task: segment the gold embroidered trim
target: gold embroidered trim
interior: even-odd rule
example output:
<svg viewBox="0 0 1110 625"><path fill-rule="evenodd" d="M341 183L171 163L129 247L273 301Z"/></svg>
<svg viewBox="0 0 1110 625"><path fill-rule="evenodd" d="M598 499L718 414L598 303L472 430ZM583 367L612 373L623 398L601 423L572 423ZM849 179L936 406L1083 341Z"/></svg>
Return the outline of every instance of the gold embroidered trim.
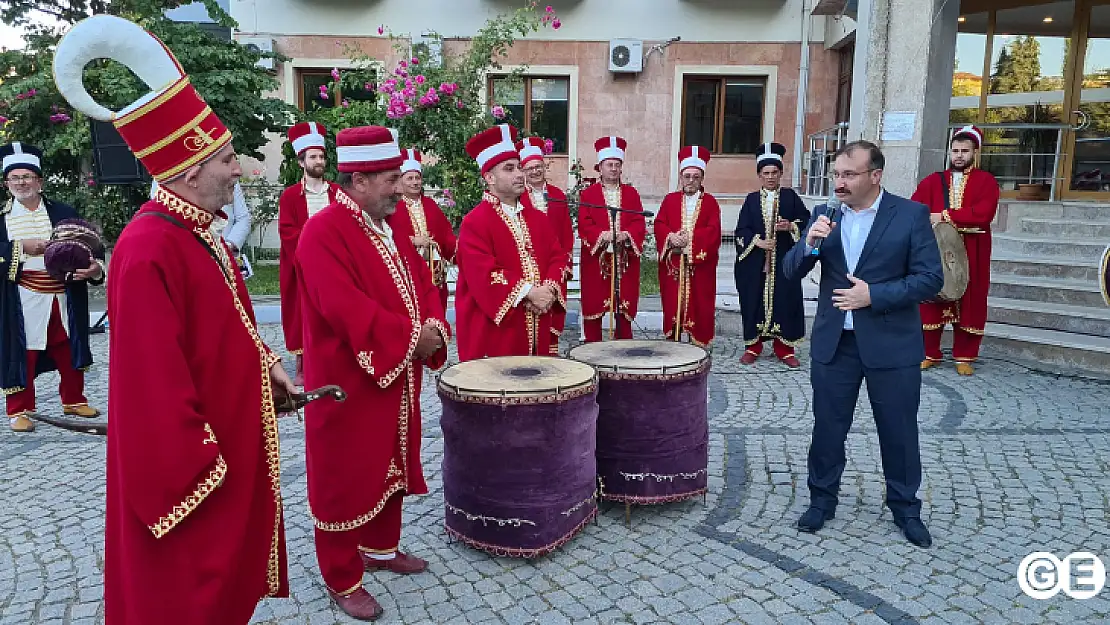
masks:
<svg viewBox="0 0 1110 625"><path fill-rule="evenodd" d="M543 282L543 285L552 287L555 293L556 300L564 310L568 307L559 284L555 281L551 279L548 279Z"/></svg>
<svg viewBox="0 0 1110 625"><path fill-rule="evenodd" d="M216 261L221 267L225 283L231 292L232 300L242 323L255 345L260 360L261 404L260 410L267 467L275 510L267 568L268 597L276 595L280 589L281 578L280 565L280 542L279 538L283 505L280 477L280 447L275 407L268 363L270 352L263 341L240 299L235 283L227 267L231 267L225 246L216 244L210 229L205 225L194 226L193 232L202 239L209 248L216 251Z"/></svg>
<svg viewBox="0 0 1110 625"><path fill-rule="evenodd" d="M375 372L372 362L372 352L360 351L357 355L357 361L359 366L370 375L373 376Z"/></svg>
<svg viewBox="0 0 1110 625"><path fill-rule="evenodd" d="M449 328L439 320L434 318L429 318L424 320L424 325L430 324L437 328L444 340L445 346L451 342L452 336Z"/></svg>
<svg viewBox="0 0 1110 625"><path fill-rule="evenodd" d="M756 247L755 244L756 240L754 236L752 240L746 247L737 257L737 262L744 260L752 251ZM738 239L737 244L738 246L743 245L742 239Z"/></svg>
<svg viewBox="0 0 1110 625"><path fill-rule="evenodd" d="M798 243L801 237L799 221L791 222L790 235L794 243Z"/></svg>
<svg viewBox="0 0 1110 625"><path fill-rule="evenodd" d="M943 329L946 324L944 323L940 323L938 324L922 324L923 330L930 331Z"/></svg>
<svg viewBox="0 0 1110 625"><path fill-rule="evenodd" d="M170 513L162 517L153 525L148 526L156 539L164 536L200 505L209 494L222 483L227 471L227 466L222 456L218 454L215 466L187 497L181 502L175 505Z"/></svg>
<svg viewBox="0 0 1110 625"><path fill-rule="evenodd" d="M191 131L195 130L200 123L202 121L212 113L212 109L207 105L199 114L171 133L155 143L134 153L135 158L141 159L167 146Z"/></svg>
<svg viewBox="0 0 1110 625"><path fill-rule="evenodd" d="M167 170L155 175L156 179L162 182L167 181L171 179L187 169L210 158L213 154L221 149L231 141L232 137L230 130L225 130L224 133L201 149L194 155L185 161Z"/></svg>
<svg viewBox="0 0 1110 625"><path fill-rule="evenodd" d="M310 504L309 507L309 515L313 522L315 527L323 531L330 532L339 532L350 531L358 528L366 524L383 509L390 497L404 488L404 482L398 481L390 485L386 490L383 496L373 509L364 514L349 521L337 522L329 522L323 521L316 517L312 511Z"/></svg>
<svg viewBox="0 0 1110 625"><path fill-rule="evenodd" d="M2 389L2 392L5 396L15 394L23 391L26 389L23 387L10 387Z"/></svg>
<svg viewBox="0 0 1110 625"><path fill-rule="evenodd" d="M209 424L205 422L204 429L207 434L207 438L202 441L202 445L207 444L214 444L218 445L214 432Z"/></svg>
<svg viewBox="0 0 1110 625"><path fill-rule="evenodd" d="M985 335L985 329L979 328L970 328L960 325L955 326L961 330L970 334L979 335Z"/></svg>
<svg viewBox="0 0 1110 625"><path fill-rule="evenodd" d="M23 261L22 241L18 240L13 240L12 243L13 247L12 252L12 256L8 272L8 280L11 282L17 282L20 265Z"/></svg>
<svg viewBox="0 0 1110 625"><path fill-rule="evenodd" d="M163 185L159 185L154 197L155 201L163 205L173 212L196 224L207 228L213 220L214 214L206 211L166 189ZM222 249L222 245L218 246L213 245Z"/></svg>
<svg viewBox="0 0 1110 625"><path fill-rule="evenodd" d="M500 325L505 316L514 305L525 285L525 281L520 281L512 289L499 309L494 321L496 325Z"/></svg>
<svg viewBox="0 0 1110 625"><path fill-rule="evenodd" d="M155 98L141 107L123 116L114 119L113 123L117 129L140 118L151 111L158 107L184 89L190 82L189 76L184 76L174 84Z"/></svg>
<svg viewBox="0 0 1110 625"><path fill-rule="evenodd" d="M962 208L964 193L973 167L968 167L963 173L958 184L949 184L949 205L952 210L958 210ZM950 221L949 212L946 208L943 212L946 221ZM945 174L951 179L954 172L949 171Z"/></svg>
<svg viewBox="0 0 1110 625"><path fill-rule="evenodd" d="M490 273L490 280L491 284L498 284L507 286L508 282L502 270L496 270Z"/></svg>
<svg viewBox="0 0 1110 625"><path fill-rule="evenodd" d="M382 555L387 555L392 553L396 553L399 549L399 545L389 549L373 549L364 547L360 545L358 548L360 552L367 554Z"/></svg>
<svg viewBox="0 0 1110 625"><path fill-rule="evenodd" d="M363 586L361 578L355 585L348 589L343 591L331 591L330 587L329 590L339 597L346 597L351 595Z"/></svg>
<svg viewBox="0 0 1110 625"><path fill-rule="evenodd" d="M395 459L391 458L389 467L387 471L387 480L396 477L402 476L403 474L401 470L397 467Z"/></svg>
<svg viewBox="0 0 1110 625"><path fill-rule="evenodd" d="M382 240L370 227L361 208L345 194L337 194L336 201L349 209L352 216L377 250L388 270L400 295L408 313L412 329L405 356L395 368L379 378L377 382L380 388L386 388L396 380L411 363L420 336L419 307L418 296L413 285L411 274L399 255L395 255Z"/></svg>
<svg viewBox="0 0 1110 625"><path fill-rule="evenodd" d="M288 349L287 347L287 350L290 354L295 355L303 355L303 348L295 349Z"/></svg>

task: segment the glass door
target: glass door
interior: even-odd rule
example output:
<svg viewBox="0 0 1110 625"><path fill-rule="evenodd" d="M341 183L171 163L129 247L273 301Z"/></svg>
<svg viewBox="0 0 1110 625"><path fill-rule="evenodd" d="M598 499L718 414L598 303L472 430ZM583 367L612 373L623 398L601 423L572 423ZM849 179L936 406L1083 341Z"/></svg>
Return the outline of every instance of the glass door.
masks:
<svg viewBox="0 0 1110 625"><path fill-rule="evenodd" d="M1072 133L1073 143L1064 171L1069 177L1067 197L1110 199L1110 0L1088 0L1080 16L1079 49L1072 91L1073 124L1078 128Z"/></svg>

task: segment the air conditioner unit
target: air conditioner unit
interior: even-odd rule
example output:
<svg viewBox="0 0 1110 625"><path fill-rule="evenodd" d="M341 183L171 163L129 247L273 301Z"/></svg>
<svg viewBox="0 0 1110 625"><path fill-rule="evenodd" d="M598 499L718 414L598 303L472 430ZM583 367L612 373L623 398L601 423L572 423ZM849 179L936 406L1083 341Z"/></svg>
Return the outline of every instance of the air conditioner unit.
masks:
<svg viewBox="0 0 1110 625"><path fill-rule="evenodd" d="M247 37L239 40L239 43L257 52L265 52L272 53L274 48L274 42L272 38L256 37ZM275 69L276 59L272 58L262 58L256 64L257 67L272 71Z"/></svg>
<svg viewBox="0 0 1110 625"><path fill-rule="evenodd" d="M428 55L427 65L438 68L442 66L442 39L429 32L427 32L412 38L412 46L414 49L418 46L422 46L426 48Z"/></svg>
<svg viewBox="0 0 1110 625"><path fill-rule="evenodd" d="M614 39L609 42L609 71L619 73L637 73L643 70L643 44L642 40L622 39Z"/></svg>

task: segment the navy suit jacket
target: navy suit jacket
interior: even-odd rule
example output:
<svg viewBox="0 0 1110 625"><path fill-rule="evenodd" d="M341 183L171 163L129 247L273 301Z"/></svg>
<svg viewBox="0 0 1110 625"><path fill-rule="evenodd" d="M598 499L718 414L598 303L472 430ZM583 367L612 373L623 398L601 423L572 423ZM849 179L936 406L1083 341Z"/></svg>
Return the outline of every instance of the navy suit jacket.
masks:
<svg viewBox="0 0 1110 625"><path fill-rule="evenodd" d="M869 307L853 311L853 326L862 364L867 368L882 369L920 365L925 356L919 303L934 297L943 286L942 265L927 206L885 191L853 276L869 284L871 303ZM809 254L804 244L794 246L784 260L783 273L787 280L800 280L814 268L818 259L822 262L818 308L811 336L811 356L815 362L829 364L835 355L843 328L845 312L833 307L833 290L851 288L839 225L842 215L838 212L832 219L837 225L821 247L819 257ZM806 233L819 216L826 213L822 205L814 210Z"/></svg>

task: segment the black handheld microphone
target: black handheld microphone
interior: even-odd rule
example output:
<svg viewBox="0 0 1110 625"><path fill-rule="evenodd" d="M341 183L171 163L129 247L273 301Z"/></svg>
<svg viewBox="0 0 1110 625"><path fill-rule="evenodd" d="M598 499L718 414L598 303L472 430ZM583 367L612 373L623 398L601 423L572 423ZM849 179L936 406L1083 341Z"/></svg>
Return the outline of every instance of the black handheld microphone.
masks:
<svg viewBox="0 0 1110 625"><path fill-rule="evenodd" d="M832 222L835 213L841 209L842 203L834 194L827 200L825 213L823 214ZM818 256L822 245L825 239L823 238L816 241L810 255Z"/></svg>

